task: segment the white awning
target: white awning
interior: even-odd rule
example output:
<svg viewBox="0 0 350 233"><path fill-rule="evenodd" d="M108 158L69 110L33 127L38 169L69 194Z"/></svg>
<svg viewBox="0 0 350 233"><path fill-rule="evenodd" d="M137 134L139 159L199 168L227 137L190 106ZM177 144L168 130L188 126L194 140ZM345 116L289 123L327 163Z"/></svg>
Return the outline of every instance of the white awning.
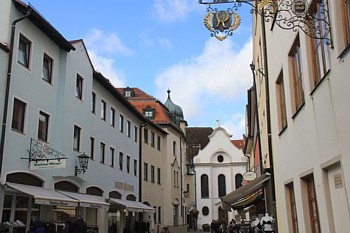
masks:
<svg viewBox="0 0 350 233"><path fill-rule="evenodd" d="M33 197L35 199L35 203L38 204L48 205L69 206L78 206L78 201L60 193L59 193L52 189L47 189L42 187L26 185L7 182L6 185L8 189L6 190L10 191L14 191L23 193Z"/></svg>
<svg viewBox="0 0 350 233"><path fill-rule="evenodd" d="M124 206L127 210L127 211L138 212L155 212L154 208L151 207L140 202L134 201L117 199L113 198L109 198L109 201L112 203Z"/></svg>
<svg viewBox="0 0 350 233"><path fill-rule="evenodd" d="M103 198L103 197L91 195L87 194L70 192L64 191L56 191L63 194L78 201L80 206L82 207L97 208L107 208L109 207L109 203L105 202Z"/></svg>

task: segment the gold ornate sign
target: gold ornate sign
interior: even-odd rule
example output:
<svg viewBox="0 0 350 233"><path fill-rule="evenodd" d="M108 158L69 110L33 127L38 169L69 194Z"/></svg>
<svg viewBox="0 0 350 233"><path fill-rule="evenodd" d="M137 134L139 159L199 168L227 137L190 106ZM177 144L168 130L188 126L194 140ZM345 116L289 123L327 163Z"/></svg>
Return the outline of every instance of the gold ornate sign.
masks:
<svg viewBox="0 0 350 233"><path fill-rule="evenodd" d="M228 10L227 11L221 10L219 11L209 11L207 15L205 16L204 23L207 29L212 32L212 36L216 37L218 40L222 41L227 38L227 36L231 35L233 31L237 29L240 24L241 20L237 13L233 11L232 12Z"/></svg>

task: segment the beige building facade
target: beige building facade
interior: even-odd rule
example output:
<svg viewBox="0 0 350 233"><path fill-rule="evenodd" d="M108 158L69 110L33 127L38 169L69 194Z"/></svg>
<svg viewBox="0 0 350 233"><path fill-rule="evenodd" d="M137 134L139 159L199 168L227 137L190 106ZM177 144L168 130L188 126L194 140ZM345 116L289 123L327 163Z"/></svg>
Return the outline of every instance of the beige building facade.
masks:
<svg viewBox="0 0 350 233"><path fill-rule="evenodd" d="M262 16L256 13L253 17L253 25L254 53L253 62L255 69L258 99L258 109L260 121L262 160L268 151L264 145L268 145L268 137L271 137L271 146L273 154L273 160L271 164L274 174L278 228L278 232L347 232L350 216L349 199L350 187L348 135L350 128L350 110L346 107L349 94L350 81L348 78L350 70L349 50L350 46L350 3L344 0L334 1L313 1L309 0L307 10L308 14L317 18L323 18L323 21L314 21L310 23L317 26L323 39L313 39L301 29L308 29L305 23L297 31L281 29L278 25L278 21L261 22ZM269 113L271 118L271 135L265 133L265 123L263 119ZM270 112L266 107L266 103L270 104Z"/></svg>

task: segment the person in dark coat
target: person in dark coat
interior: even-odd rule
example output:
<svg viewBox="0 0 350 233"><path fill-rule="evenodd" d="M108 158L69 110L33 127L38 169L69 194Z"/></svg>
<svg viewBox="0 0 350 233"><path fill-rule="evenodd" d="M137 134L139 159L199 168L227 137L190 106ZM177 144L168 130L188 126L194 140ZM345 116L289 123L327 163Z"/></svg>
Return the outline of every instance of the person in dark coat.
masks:
<svg viewBox="0 0 350 233"><path fill-rule="evenodd" d="M79 216L78 217L74 223L74 233L86 233L87 231L87 226L85 222L82 218L83 217Z"/></svg>

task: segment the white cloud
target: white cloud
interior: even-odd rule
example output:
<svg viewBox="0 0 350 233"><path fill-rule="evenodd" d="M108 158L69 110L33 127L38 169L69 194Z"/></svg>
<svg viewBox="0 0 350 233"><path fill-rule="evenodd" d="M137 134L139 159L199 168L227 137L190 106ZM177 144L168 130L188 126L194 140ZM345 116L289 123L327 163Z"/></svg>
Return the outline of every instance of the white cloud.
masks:
<svg viewBox="0 0 350 233"><path fill-rule="evenodd" d="M212 38L207 41L201 54L197 56L172 66L165 70L156 77L157 92L156 96L164 96L164 90L171 88L171 97L174 102L182 107L187 121L199 121L195 118L209 117L209 113L213 117L221 117L213 115L219 113L228 116L232 115L237 116L230 120L231 124L225 123L236 132L229 132L235 135L239 129L240 133L239 137L244 131L241 120L237 121L236 117L243 115L240 119L244 119L244 112L237 115L232 108L235 103L239 101L245 101L241 104L246 104L246 90L252 86L252 75L249 65L252 59L252 41L250 40L236 51L232 40L228 40L221 42L214 38Z"/></svg>
<svg viewBox="0 0 350 233"><path fill-rule="evenodd" d="M242 139L242 135L245 134L245 124L246 126L245 118L245 114L241 113L236 113L232 115L232 117L225 122L222 122L221 126L225 128L229 134L230 133L232 135L232 139Z"/></svg>
<svg viewBox="0 0 350 233"><path fill-rule="evenodd" d="M85 42L91 50L98 51L102 54L106 54L109 55L114 54L118 54L130 56L134 53L131 49L126 46L115 32L105 32L101 30L94 28L95 29L90 29L86 34L85 38L84 39Z"/></svg>
<svg viewBox="0 0 350 233"><path fill-rule="evenodd" d="M105 32L101 30L97 29L90 29L86 34L84 41L87 47L89 55L94 66L97 71L101 72L103 76L110 80L113 85L117 87L125 86L125 76L124 72L116 70L114 67L115 63L114 55L124 55L129 56L133 54L133 51L126 46L121 40L116 33L112 32Z"/></svg>
<svg viewBox="0 0 350 233"><path fill-rule="evenodd" d="M179 20L183 20L188 17L189 14L199 8L198 6L198 2L190 0L155 0L153 7L155 11L156 15L156 16L159 20L160 21L173 22Z"/></svg>
<svg viewBox="0 0 350 233"><path fill-rule="evenodd" d="M115 64L115 60L110 58L104 57L99 55L93 50L89 50L88 52L94 66L95 70L99 71L105 78L109 79L112 84L116 87L121 87L125 86L125 76L123 72L121 71L116 71L113 67L114 62Z"/></svg>
<svg viewBox="0 0 350 233"><path fill-rule="evenodd" d="M165 38L158 38L158 42L161 47L164 48L169 49L173 47L173 45L169 39Z"/></svg>

